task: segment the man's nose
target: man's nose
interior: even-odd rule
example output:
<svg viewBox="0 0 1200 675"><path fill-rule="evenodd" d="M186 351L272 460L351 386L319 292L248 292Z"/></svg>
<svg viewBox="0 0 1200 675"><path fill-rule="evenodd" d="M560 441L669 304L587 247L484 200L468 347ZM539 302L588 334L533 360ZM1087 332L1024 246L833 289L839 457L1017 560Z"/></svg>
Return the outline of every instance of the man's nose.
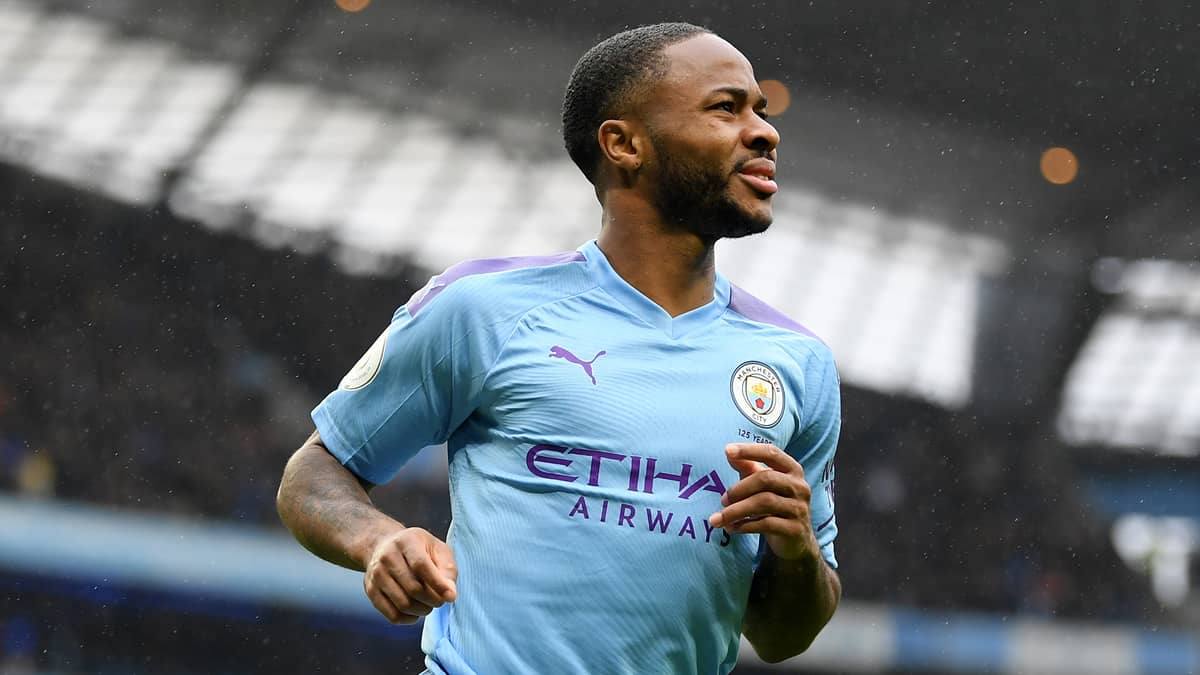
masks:
<svg viewBox="0 0 1200 675"><path fill-rule="evenodd" d="M743 141L746 146L753 149L769 152L776 148L780 140L779 134L776 128L763 118L755 114L753 123L747 126L743 134Z"/></svg>

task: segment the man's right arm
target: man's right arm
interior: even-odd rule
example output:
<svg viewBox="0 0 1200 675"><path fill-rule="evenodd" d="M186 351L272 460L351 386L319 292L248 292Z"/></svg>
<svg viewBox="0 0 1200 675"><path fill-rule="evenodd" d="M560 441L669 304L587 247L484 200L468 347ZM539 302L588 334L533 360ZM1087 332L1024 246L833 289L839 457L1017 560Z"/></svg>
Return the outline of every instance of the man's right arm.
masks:
<svg viewBox="0 0 1200 675"><path fill-rule="evenodd" d="M277 496L277 508L282 521L305 548L325 560L358 571L365 571L372 540L390 531L403 528L401 524L377 509L368 495L371 485L359 479L330 454L323 444L318 433L314 432L287 463Z"/></svg>
<svg viewBox="0 0 1200 675"><path fill-rule="evenodd" d="M321 558L344 567L365 572L364 587L369 599L384 616L395 623L412 623L436 607L455 598L457 569L449 546L423 529L406 527L375 507L368 494L370 486L341 464L322 444L319 434L315 432L287 463L277 496L277 508L282 521L303 546Z"/></svg>

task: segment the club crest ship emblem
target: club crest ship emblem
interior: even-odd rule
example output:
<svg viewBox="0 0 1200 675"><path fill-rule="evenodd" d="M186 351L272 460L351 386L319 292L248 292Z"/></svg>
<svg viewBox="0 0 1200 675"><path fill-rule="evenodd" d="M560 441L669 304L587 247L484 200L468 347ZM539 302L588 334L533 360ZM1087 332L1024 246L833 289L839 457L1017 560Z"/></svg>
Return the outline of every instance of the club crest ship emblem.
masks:
<svg viewBox="0 0 1200 675"><path fill-rule="evenodd" d="M769 428L775 426L782 417L784 409L784 391L778 374L769 366L760 362L752 361L741 364L735 371L731 380L731 395L737 408L751 421L760 427Z"/></svg>

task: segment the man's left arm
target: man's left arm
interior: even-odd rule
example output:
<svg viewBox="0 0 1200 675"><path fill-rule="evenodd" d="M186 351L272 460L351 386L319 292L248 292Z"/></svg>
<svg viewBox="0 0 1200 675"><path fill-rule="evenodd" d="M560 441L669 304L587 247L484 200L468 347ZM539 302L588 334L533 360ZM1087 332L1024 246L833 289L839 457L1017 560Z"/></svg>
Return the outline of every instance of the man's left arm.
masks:
<svg viewBox="0 0 1200 675"><path fill-rule="evenodd" d="M710 523L733 533L760 533L767 546L754 577L742 632L765 662L778 662L805 651L834 613L840 600L841 586L838 576L824 559L812 523L811 508L812 490L798 461L776 446L764 444L732 444L726 447L727 459L742 477L722 498L723 509L710 517Z"/></svg>
<svg viewBox="0 0 1200 675"><path fill-rule="evenodd" d="M777 662L805 651L832 616L839 603L842 590L833 546L838 531L833 502L834 458L841 428L840 382L832 356L827 349L811 352L817 359L806 362L804 370L803 423L784 449L768 444L733 444L725 448L729 462L741 478L722 496L722 508L709 522L735 533L761 533L763 553L754 576L742 631L762 659Z"/></svg>

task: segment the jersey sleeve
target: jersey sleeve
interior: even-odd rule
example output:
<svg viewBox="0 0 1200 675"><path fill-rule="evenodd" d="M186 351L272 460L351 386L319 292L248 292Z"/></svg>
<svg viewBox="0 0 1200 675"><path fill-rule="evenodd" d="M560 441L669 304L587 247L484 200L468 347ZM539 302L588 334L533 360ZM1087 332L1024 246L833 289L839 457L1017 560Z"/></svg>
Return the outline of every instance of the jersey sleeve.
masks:
<svg viewBox="0 0 1200 675"><path fill-rule="evenodd" d="M493 362L498 345L488 326L481 325L471 305L471 294L467 282L459 282L430 298L426 288L394 313L391 323L334 390L311 413L324 444L341 463L361 478L378 485L390 481L408 459L425 447L444 442L476 407L481 384Z"/></svg>
<svg viewBox="0 0 1200 675"><path fill-rule="evenodd" d="M840 432L841 420L840 382L832 356L824 349L820 361L809 366L805 373L805 390L802 404L800 429L786 450L802 464L811 489L810 511L813 529L824 558L835 569L838 565L834 550L834 542L838 530L835 516L834 497L834 459Z"/></svg>

